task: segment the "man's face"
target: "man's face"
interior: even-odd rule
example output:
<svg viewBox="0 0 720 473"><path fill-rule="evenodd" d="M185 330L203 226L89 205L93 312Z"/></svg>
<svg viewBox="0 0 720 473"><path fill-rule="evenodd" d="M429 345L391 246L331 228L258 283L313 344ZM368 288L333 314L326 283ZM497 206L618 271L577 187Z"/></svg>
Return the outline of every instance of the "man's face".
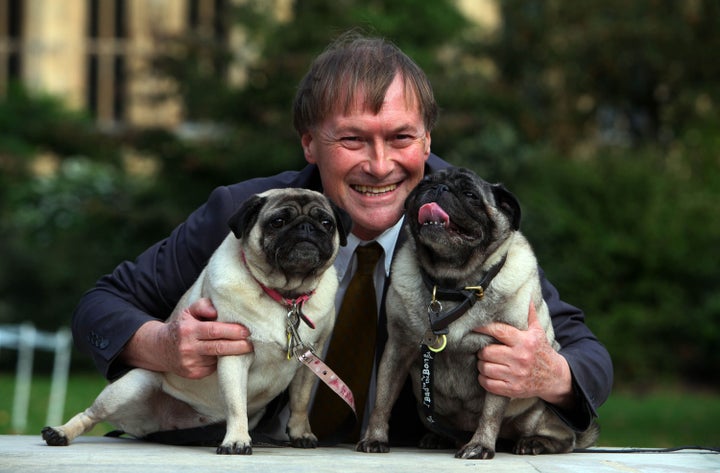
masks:
<svg viewBox="0 0 720 473"><path fill-rule="evenodd" d="M361 95L358 104L347 113L337 112L303 135L301 140L306 160L318 166L325 194L351 215L354 224L352 232L362 240L371 240L397 222L402 215L405 198L423 177L425 163L430 153L430 133L426 130L415 97L411 95L406 97L404 83L399 75L387 90L383 106L377 115L363 107Z"/></svg>

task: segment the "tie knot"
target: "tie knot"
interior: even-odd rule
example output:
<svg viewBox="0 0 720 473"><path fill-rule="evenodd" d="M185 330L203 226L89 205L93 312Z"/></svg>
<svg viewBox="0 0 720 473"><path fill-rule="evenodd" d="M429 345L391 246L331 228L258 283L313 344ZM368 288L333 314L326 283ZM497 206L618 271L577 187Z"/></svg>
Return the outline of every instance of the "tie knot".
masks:
<svg viewBox="0 0 720 473"><path fill-rule="evenodd" d="M358 246L355 251L357 258L358 265L357 272L368 273L372 273L383 252L382 246L378 242L373 242L364 246Z"/></svg>

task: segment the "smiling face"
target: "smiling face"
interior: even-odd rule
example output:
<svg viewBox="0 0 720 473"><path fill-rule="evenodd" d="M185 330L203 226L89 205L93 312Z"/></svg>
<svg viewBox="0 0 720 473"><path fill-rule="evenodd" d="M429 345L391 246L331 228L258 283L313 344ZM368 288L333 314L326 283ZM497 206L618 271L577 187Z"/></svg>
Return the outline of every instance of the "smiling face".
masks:
<svg viewBox="0 0 720 473"><path fill-rule="evenodd" d="M352 232L362 240L373 239L397 222L402 217L404 200L423 177L425 164L430 152L430 132L426 130L416 97L407 89L401 76L397 74L387 91L381 109L375 114L365 105L363 93L357 93L355 104L348 109L331 114L319 124L303 134L301 140L306 160L318 166L326 196L349 213L353 221Z"/></svg>

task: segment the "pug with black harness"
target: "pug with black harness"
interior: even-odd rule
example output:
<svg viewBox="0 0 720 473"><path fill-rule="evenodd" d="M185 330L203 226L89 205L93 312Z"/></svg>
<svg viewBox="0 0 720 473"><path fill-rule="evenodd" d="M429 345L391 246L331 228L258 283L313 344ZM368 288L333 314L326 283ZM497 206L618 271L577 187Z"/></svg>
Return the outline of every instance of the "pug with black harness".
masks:
<svg viewBox="0 0 720 473"><path fill-rule="evenodd" d="M318 192L302 189L275 189L250 197L229 220L230 232L210 258L206 267L178 303L169 320L177 318L181 311L200 298L209 298L218 312L218 321L241 323L250 330L254 351L244 355L219 357L216 373L201 379L188 379L173 374L134 369L106 387L90 407L61 426L44 428L42 434L48 446L66 445L101 421L107 421L131 435L140 438L154 432L199 427L227 420L226 435L217 449L217 454L252 454L250 432L261 418L268 403L289 387L290 416L287 429L291 445L303 448L317 447L317 439L311 430L308 419L308 406L316 374L327 382L338 383L333 373L315 355L313 347L322 347L332 331L335 315L335 298L338 282L333 265L339 246L344 246L351 223L349 216ZM352 393L336 390L352 408Z"/></svg>
<svg viewBox="0 0 720 473"><path fill-rule="evenodd" d="M504 186L488 183L467 169L451 168L427 176L407 198L405 222L406 241L397 251L391 267L391 281L387 295L388 339L379 367L376 402L366 432L355 449L364 452L388 452L388 417L409 372L422 419L435 438L424 441L425 446L438 445L438 437L451 440L458 448L455 457L470 459L493 459L498 438L512 440L515 454L561 453L593 445L599 436L595 422L585 432L577 433L567 425L540 398L512 399L486 392L477 381L477 352L495 340L472 329L494 322L502 322L521 329L528 328L528 307L532 304L551 344L558 349L547 306L542 296L536 259L529 243L520 231L520 204Z"/></svg>

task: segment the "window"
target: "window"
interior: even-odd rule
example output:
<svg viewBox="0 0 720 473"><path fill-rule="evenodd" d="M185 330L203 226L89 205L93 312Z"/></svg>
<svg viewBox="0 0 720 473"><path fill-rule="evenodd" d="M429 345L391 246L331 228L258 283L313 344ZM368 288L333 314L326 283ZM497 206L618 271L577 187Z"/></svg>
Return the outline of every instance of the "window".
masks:
<svg viewBox="0 0 720 473"><path fill-rule="evenodd" d="M87 26L88 46L88 56L86 101L88 109L100 124L112 125L125 120L127 89L126 65L127 23L126 0L88 0L88 22Z"/></svg>
<svg viewBox="0 0 720 473"><path fill-rule="evenodd" d="M0 0L0 97L6 94L9 83L21 79L21 53L23 6L22 0Z"/></svg>

